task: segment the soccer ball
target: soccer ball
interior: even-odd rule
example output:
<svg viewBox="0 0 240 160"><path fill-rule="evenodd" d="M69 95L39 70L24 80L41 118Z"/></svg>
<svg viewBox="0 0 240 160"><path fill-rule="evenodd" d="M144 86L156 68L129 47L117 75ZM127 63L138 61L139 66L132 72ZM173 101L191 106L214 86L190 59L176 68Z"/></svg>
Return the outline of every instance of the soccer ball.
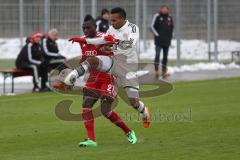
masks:
<svg viewBox="0 0 240 160"><path fill-rule="evenodd" d="M65 92L72 89L72 86L67 85L61 81L55 81L54 83L53 81L52 87L58 91L64 91Z"/></svg>
<svg viewBox="0 0 240 160"><path fill-rule="evenodd" d="M73 70L71 69L66 68L68 69L63 69L58 75L56 79L52 82L52 87L58 91L67 91L72 89L72 86L70 86L64 83L64 80L67 75Z"/></svg>

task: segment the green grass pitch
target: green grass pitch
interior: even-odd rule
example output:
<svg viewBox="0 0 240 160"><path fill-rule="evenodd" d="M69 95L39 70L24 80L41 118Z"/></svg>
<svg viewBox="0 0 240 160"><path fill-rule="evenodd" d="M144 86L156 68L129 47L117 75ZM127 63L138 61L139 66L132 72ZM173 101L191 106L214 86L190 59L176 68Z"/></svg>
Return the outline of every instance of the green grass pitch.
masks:
<svg viewBox="0 0 240 160"><path fill-rule="evenodd" d="M150 107L150 111L155 114L155 120L148 129L143 129L141 123L133 119L127 122L131 128L135 131L139 141L137 145L130 145L121 130L110 123L102 117L95 120L95 128L97 139L99 146L96 148L79 148L77 143L87 136L82 122L68 122L60 120L56 117L54 110L56 105L60 100L67 99L71 99L75 101L71 109L72 113L79 113L81 107L82 97L71 96L67 97L54 93L44 93L24 94L11 97L1 96L0 101L0 160L102 160L164 160L171 160L175 159L190 160L236 160L240 159L240 78L234 78L232 79L225 79L205 81L185 82L174 83L174 90L169 94L157 97L142 99ZM115 109L124 117L124 113L132 114L137 113L121 101L119 106ZM173 115L184 115L186 119L177 118Z"/></svg>

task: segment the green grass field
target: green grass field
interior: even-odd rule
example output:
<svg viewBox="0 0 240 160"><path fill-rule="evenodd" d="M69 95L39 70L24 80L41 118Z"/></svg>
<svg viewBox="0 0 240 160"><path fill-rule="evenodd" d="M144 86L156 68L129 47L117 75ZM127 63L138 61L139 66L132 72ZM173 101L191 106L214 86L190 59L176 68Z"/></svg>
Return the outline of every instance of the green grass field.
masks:
<svg viewBox="0 0 240 160"><path fill-rule="evenodd" d="M169 94L157 97L142 99L149 107L152 113L161 113L162 119L155 120L149 129L143 129L141 122L131 121L127 122L132 129L134 129L139 140L139 144L133 145L129 144L120 129L114 126L102 117L95 120L96 124L95 126L96 134L99 146L96 148L79 148L77 145L79 141L86 137L86 133L82 122L67 122L59 120L56 116L54 111L56 103L64 99L71 99L75 101L70 111L75 113L79 112L81 105L81 97L73 96L64 97L55 93L42 93L26 94L10 97L0 96L0 160L102 160L147 160L155 160L159 159L166 160L180 159L185 160L201 159L202 160L236 160L240 159L240 78L225 79L206 81L184 82L174 84L174 90ZM119 106L115 109L122 115L127 112L132 114L136 112L121 101ZM171 118L171 115L185 115L186 120L179 118Z"/></svg>

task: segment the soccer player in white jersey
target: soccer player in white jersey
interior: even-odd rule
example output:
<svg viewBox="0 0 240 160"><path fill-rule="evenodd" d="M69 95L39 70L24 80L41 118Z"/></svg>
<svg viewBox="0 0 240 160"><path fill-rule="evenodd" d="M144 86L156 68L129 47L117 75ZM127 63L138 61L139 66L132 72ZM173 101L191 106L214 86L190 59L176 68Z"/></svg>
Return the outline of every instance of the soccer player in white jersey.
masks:
<svg viewBox="0 0 240 160"><path fill-rule="evenodd" d="M92 39L76 37L70 39L69 41L83 43L99 45L102 44L111 44L106 50L110 48L113 50L114 55L113 57L105 56L99 56L91 57L86 60L82 64L67 75L64 82L69 85L73 85L76 79L84 74L89 68L93 68L97 69L102 72L110 72L117 77L118 82L118 86L122 87L124 88L130 103L142 116L143 124L143 128L148 128L150 124L151 120L150 114L148 109L143 102L139 100L139 85L137 75L137 68L138 61L137 48L137 44L139 40L139 30L138 26L126 20L126 14L125 10L119 7L111 9L111 25L105 36L97 38L90 38Z"/></svg>

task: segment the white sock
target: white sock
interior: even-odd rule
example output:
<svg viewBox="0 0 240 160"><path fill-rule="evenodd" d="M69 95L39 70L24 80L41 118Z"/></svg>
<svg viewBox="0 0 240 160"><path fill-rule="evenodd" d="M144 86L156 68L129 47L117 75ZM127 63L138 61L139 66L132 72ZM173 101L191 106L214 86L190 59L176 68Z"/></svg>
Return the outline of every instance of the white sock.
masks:
<svg viewBox="0 0 240 160"><path fill-rule="evenodd" d="M84 69L86 73L88 70L89 63L86 61L85 61L81 63L81 64Z"/></svg>
<svg viewBox="0 0 240 160"><path fill-rule="evenodd" d="M139 101L139 105L138 110L140 113L144 114L144 110L145 106L143 102L141 101Z"/></svg>
<svg viewBox="0 0 240 160"><path fill-rule="evenodd" d="M75 69L78 74L78 78L79 77L86 73L88 70L89 63L86 61L83 62L76 68Z"/></svg>

